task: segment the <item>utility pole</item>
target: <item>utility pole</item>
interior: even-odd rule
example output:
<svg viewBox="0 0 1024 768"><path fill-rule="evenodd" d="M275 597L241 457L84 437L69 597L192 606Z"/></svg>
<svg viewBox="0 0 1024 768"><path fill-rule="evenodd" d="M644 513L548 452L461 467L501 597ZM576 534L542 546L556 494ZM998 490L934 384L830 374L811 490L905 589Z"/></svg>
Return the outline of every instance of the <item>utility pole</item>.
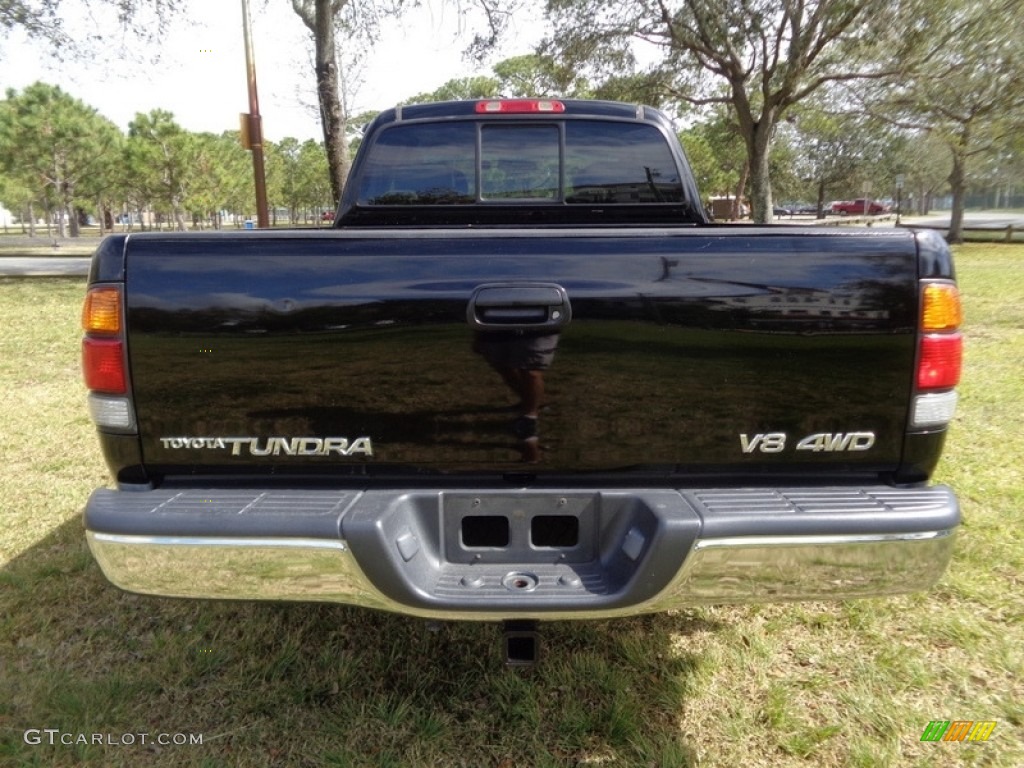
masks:
<svg viewBox="0 0 1024 768"><path fill-rule="evenodd" d="M896 220L895 222L896 226L900 226L902 202L902 191L906 177L902 174L896 175L896 190L897 194L896 201Z"/></svg>
<svg viewBox="0 0 1024 768"><path fill-rule="evenodd" d="M255 67L248 0L242 0L243 27L248 86L249 112L245 117L247 131L243 132L243 142L247 136L248 147L252 154L257 212L257 227L268 228L269 224L261 119L259 111Z"/></svg>

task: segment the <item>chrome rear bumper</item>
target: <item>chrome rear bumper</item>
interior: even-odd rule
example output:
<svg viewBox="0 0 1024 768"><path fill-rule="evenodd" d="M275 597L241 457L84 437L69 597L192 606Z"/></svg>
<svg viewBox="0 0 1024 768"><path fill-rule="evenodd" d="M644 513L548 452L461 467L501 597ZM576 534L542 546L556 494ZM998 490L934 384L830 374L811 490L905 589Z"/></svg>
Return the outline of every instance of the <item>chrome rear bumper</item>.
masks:
<svg viewBox="0 0 1024 768"><path fill-rule="evenodd" d="M198 489L133 493L103 490L94 493L86 509L87 542L108 580L123 589L147 594L202 598L340 602L424 617L473 620L600 618L661 611L697 604L848 598L895 594L927 589L944 573L951 556L960 514L954 495L946 487L908 489L876 488L602 491L295 491ZM475 542L478 520L490 525L497 517L496 536Z"/></svg>

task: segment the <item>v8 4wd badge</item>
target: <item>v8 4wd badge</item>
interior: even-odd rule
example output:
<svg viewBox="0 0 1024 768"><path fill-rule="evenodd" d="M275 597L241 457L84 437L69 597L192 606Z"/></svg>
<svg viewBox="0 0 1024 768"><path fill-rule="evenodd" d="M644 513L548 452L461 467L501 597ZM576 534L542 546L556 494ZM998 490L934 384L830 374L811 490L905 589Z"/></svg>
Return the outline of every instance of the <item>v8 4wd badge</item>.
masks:
<svg viewBox="0 0 1024 768"><path fill-rule="evenodd" d="M874 446L876 439L875 433L870 431L838 433L823 432L811 434L799 440L794 448L798 451L825 452L861 452L870 450ZM781 432L749 434L743 433L739 435L742 452L746 454L759 453L781 453L786 450L789 435Z"/></svg>

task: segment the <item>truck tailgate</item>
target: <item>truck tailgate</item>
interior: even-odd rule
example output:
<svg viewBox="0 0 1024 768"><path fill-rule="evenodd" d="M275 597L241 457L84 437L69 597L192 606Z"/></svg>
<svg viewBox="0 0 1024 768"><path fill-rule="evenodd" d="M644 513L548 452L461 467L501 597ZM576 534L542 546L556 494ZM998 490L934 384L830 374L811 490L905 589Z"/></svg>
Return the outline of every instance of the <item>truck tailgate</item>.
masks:
<svg viewBox="0 0 1024 768"><path fill-rule="evenodd" d="M914 373L917 258L915 240L910 232L847 233L775 228L736 227L692 229L451 229L129 236L124 252L130 371L144 464L153 475L253 473L388 476L457 473L483 474L654 473L725 475L805 473L810 465L837 476L892 473L900 463ZM505 370L526 366L540 371L545 394L532 436L523 432ZM557 324L530 326L539 300L562 288L567 302ZM475 324L474 311L494 321Z"/></svg>

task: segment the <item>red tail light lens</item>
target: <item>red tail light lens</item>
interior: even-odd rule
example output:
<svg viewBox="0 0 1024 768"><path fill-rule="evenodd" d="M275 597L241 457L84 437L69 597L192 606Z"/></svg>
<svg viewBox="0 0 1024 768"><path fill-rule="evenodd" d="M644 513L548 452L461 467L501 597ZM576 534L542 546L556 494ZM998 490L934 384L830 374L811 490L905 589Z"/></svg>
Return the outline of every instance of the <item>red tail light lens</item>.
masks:
<svg viewBox="0 0 1024 768"><path fill-rule="evenodd" d="M930 335L922 337L917 375L917 385L919 389L927 390L951 388L957 385L961 375L963 339L960 333Z"/></svg>
<svg viewBox="0 0 1024 768"><path fill-rule="evenodd" d="M118 340L85 338L82 345L83 374L87 388L93 391L115 394L123 394L127 391L122 341Z"/></svg>

